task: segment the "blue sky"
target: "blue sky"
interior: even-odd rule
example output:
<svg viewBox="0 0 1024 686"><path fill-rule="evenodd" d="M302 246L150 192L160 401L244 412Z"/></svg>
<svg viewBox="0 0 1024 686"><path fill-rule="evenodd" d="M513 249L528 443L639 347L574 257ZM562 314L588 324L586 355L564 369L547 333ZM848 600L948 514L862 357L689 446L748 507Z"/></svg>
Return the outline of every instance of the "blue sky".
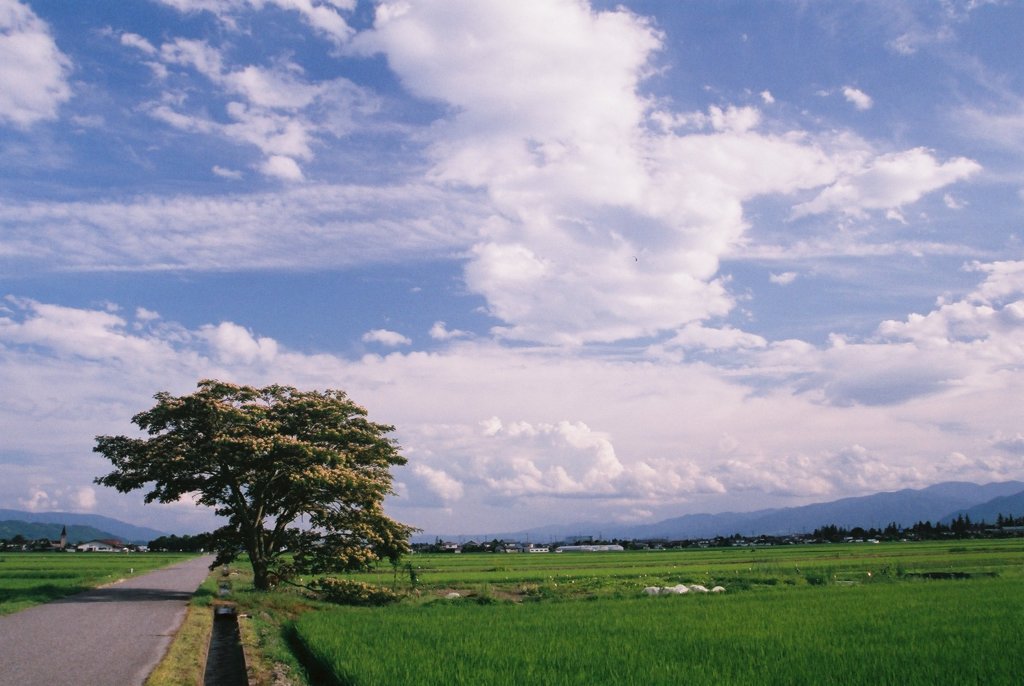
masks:
<svg viewBox="0 0 1024 686"><path fill-rule="evenodd" d="M179 532L208 529L212 517L189 501L157 507L92 484L108 465L91 451L94 435L131 432L130 416L149 406L155 392L189 393L200 378L345 390L377 420L392 424L410 464L398 470L389 513L430 533L481 533L562 521L650 521L685 513L785 506L952 480L1024 479L1024 249L1024 71L1019 46L1024 10L1014 2L698 2L242 0L0 1L0 386L0 507L93 511Z"/></svg>

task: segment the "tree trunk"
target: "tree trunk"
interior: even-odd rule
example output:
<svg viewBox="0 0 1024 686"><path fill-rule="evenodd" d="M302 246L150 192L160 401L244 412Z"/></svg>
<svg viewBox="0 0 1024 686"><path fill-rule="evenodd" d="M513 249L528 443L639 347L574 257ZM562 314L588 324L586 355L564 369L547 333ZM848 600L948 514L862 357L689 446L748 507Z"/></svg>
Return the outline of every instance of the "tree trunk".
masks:
<svg viewBox="0 0 1024 686"><path fill-rule="evenodd" d="M254 576L253 583L256 590L263 591L270 590L270 580L269 576L270 562L266 554L265 541L262 535L262 521L258 521L256 525L248 527L243 526L243 535L244 545L252 567Z"/></svg>
<svg viewBox="0 0 1024 686"><path fill-rule="evenodd" d="M265 591L270 589L270 585L268 565L266 560L261 559L259 560L250 558L254 575L253 582L255 590Z"/></svg>

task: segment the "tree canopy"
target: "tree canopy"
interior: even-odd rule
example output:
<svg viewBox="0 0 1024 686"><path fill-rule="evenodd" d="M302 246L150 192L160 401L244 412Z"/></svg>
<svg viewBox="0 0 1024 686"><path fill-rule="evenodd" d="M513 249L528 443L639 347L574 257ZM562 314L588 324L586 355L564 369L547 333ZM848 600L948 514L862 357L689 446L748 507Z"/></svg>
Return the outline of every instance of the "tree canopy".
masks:
<svg viewBox="0 0 1024 686"><path fill-rule="evenodd" d="M408 539L414 529L388 518L383 511L383 499L393 492L390 468L407 463L395 441L388 437L395 427L370 421L364 408L351 401L342 390L308 391L277 385L259 388L203 379L195 393L176 398L165 391L155 394L156 405L131 420L150 437L98 436L94 450L110 460L115 469L95 482L125 492L148 488L144 501L170 503L189 496L227 519L227 524L211 534L217 555L214 565L230 562L244 550L253 565L255 586L262 590L297 573L319 574L364 568L383 557L395 561L409 550Z"/></svg>

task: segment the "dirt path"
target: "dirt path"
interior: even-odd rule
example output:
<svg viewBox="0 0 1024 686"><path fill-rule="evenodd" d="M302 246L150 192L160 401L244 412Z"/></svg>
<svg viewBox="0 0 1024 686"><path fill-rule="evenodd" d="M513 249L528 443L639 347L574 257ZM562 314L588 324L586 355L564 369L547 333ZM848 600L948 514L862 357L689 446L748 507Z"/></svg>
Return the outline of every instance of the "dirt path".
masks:
<svg viewBox="0 0 1024 686"><path fill-rule="evenodd" d="M210 556L204 556L105 587L66 598L0 618L0 686L132 686L141 684L163 656L184 617L189 599L209 573Z"/></svg>

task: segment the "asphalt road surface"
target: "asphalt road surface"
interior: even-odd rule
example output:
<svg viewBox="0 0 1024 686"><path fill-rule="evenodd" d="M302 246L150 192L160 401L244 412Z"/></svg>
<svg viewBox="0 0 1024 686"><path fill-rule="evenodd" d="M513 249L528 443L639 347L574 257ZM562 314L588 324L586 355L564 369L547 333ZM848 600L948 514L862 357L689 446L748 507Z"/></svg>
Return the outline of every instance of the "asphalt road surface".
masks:
<svg viewBox="0 0 1024 686"><path fill-rule="evenodd" d="M0 617L0 686L140 686L165 653L182 621L190 598L209 573L210 556L204 556L104 587Z"/></svg>

